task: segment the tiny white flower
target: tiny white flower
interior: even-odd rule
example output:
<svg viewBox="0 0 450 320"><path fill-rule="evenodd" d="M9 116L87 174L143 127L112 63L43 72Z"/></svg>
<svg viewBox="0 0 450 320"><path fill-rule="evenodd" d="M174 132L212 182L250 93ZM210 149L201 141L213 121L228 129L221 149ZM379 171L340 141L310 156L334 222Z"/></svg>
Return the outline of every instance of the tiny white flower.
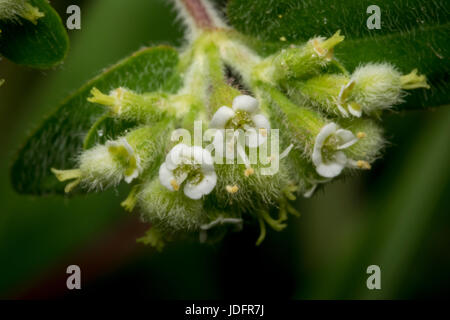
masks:
<svg viewBox="0 0 450 320"><path fill-rule="evenodd" d="M345 167L349 166L353 166L353 159L348 159L344 152L340 151L349 147L358 141L358 138L350 131L342 129L338 129L338 126L334 123L329 123L322 128L316 138L312 156L312 160L316 168L317 173L322 176L328 178L332 178L338 176ZM326 141L333 136L335 145L333 150L327 150L327 154L324 156L323 148Z"/></svg>
<svg viewBox="0 0 450 320"><path fill-rule="evenodd" d="M131 183L135 178L137 178L142 171L141 162L139 155L135 153L132 147L125 138L122 138L117 141L107 141L105 145L110 153L117 156L120 161L126 161L123 164L126 168L123 174L124 175L124 179L127 183ZM124 150L126 154L121 154Z"/></svg>
<svg viewBox="0 0 450 320"><path fill-rule="evenodd" d="M343 117L348 117L350 112L351 116L352 115L356 117L361 117L362 113L362 108L355 102L353 102L347 103L347 99L350 94L350 93L355 85L355 80L351 79L349 82L341 87L338 97L336 102L338 110L340 111Z"/></svg>
<svg viewBox="0 0 450 320"><path fill-rule="evenodd" d="M232 108L223 106L214 114L210 123L210 128L218 129L214 138L213 144L217 153L226 157L234 159L238 155L240 155L243 148L238 141L237 152L234 151L234 146L239 137L239 132L228 137L225 133L225 129L243 130L245 133L245 144L251 148L256 148L267 141L268 130L270 130L270 122L264 115L260 113L258 101L254 98L248 95L239 95L233 101Z"/></svg>
<svg viewBox="0 0 450 320"><path fill-rule="evenodd" d="M210 152L198 146L191 147L181 143L177 145L167 154L165 162L160 166L159 177L161 184L171 191L178 191L184 182L183 190L186 196L192 199L199 199L204 195L209 194L214 188L217 181L217 177L214 169L213 160Z"/></svg>

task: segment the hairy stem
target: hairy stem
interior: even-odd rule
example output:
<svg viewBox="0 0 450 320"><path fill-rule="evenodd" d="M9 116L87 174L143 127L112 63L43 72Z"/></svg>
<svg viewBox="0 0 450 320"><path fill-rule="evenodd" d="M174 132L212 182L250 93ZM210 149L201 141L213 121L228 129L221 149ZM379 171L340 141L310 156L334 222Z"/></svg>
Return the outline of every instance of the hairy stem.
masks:
<svg viewBox="0 0 450 320"><path fill-rule="evenodd" d="M186 24L188 28L188 32L187 36L192 42L203 31L208 31L215 30L221 28L225 28L226 24L222 20L219 15L216 11L211 3L207 0L175 0L176 6L181 16Z"/></svg>
<svg viewBox="0 0 450 320"><path fill-rule="evenodd" d="M213 29L216 27L210 14L204 4L202 0L181 0L181 2L186 10L186 11L194 21L196 25L199 29Z"/></svg>

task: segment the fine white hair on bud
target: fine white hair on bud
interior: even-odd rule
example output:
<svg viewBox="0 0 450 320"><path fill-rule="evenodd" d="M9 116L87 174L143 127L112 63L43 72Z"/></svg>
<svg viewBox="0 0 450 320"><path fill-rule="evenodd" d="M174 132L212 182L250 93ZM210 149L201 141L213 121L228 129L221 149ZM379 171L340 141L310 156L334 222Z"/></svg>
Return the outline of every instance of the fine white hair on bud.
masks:
<svg viewBox="0 0 450 320"><path fill-rule="evenodd" d="M261 65L271 70L273 78L279 83L288 79L304 79L319 74L322 68L331 62L333 58L333 51L334 47L344 40L344 36L340 35L340 31L337 31L333 36L327 39L323 37L316 37L310 40L304 45L300 47L293 47L281 50L281 51L268 59L273 63L267 64L265 60Z"/></svg>
<svg viewBox="0 0 450 320"><path fill-rule="evenodd" d="M15 22L20 23L20 18L22 18L36 24L40 18L44 17L44 13L40 12L39 9L31 5L28 0L0 0L0 20L7 20Z"/></svg>
<svg viewBox="0 0 450 320"><path fill-rule="evenodd" d="M86 185L89 189L100 190L113 186L118 185L122 179L130 183L142 173L141 161L139 156L124 137L114 141L107 141L105 145L99 145L84 152L80 155L79 162L79 168L81 172L82 184Z"/></svg>
<svg viewBox="0 0 450 320"><path fill-rule="evenodd" d="M174 192L170 190L165 186L160 183L160 179L158 177L146 183L142 188L138 195L138 204L141 209L141 214L144 221L148 221L157 226L162 230L166 230L170 231L175 230L191 231L199 229L201 225L208 223L208 217L203 207L203 201L192 199L179 192Z"/></svg>
<svg viewBox="0 0 450 320"><path fill-rule="evenodd" d="M359 104L366 113L372 113L373 111L387 109L402 102L403 92L402 94L401 75L399 71L391 65L386 63L370 63L359 67L355 70L351 78L354 83L354 87L350 94L350 99Z"/></svg>
<svg viewBox="0 0 450 320"><path fill-rule="evenodd" d="M159 173L159 177L160 183L170 191L178 191L183 183L184 185L183 191L185 195L192 199L197 200L210 193L214 188L217 181L217 177L214 168L212 156L209 151L198 146L191 147L184 144L178 144L167 154L166 161L160 166Z"/></svg>

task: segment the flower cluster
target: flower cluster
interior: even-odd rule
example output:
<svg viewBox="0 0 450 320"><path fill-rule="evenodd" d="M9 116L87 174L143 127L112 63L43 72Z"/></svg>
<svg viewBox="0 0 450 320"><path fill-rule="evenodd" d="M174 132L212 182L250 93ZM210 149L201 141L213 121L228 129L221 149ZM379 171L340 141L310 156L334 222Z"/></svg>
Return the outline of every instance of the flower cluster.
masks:
<svg viewBox="0 0 450 320"><path fill-rule="evenodd" d="M245 222L257 221L261 229L258 245L264 239L267 225L276 231L285 228L288 214L297 214L291 202L301 195L309 198L320 185L355 170L368 170L379 156L384 142L382 129L377 121L383 111L401 102L406 90L428 87L425 77L418 75L416 69L406 76L387 63L362 65L350 74L333 56L334 48L345 39L339 32L329 38L316 37L302 45L285 48L268 57L262 57L248 47L236 34L225 29L208 29L198 33L188 49L181 56L179 70L182 84L176 92L157 91L140 94L126 88L117 88L106 94L93 87L90 102L102 105L109 111L108 116L134 123L127 131L82 152L78 159L78 168L70 170L52 170L60 181L73 180L65 187L68 193L79 185L84 188L99 190L118 185L122 180L133 185L129 195L122 205L130 211L138 207L143 219L152 223L152 228L142 242L151 244L160 249L165 241L182 236L198 235L202 241L221 239L228 229L241 229ZM181 129L191 135L194 120L201 120L210 135L211 140L194 137L193 141L179 134ZM226 66L240 75L239 88L245 88L246 94L231 85L227 77ZM340 72L330 71L332 65L339 65ZM267 170L272 165L276 170Z"/></svg>

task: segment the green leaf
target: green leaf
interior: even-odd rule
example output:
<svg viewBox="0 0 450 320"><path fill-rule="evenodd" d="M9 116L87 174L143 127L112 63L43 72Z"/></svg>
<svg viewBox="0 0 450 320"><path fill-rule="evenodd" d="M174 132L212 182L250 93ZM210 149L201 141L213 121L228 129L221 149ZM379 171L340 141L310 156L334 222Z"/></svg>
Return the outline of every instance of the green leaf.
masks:
<svg viewBox="0 0 450 320"><path fill-rule="evenodd" d="M76 166L76 157L82 149L85 141L85 137L89 130L105 111L104 107L87 102L91 90L94 86L104 92L108 92L113 89L122 86L140 93L157 90L162 88L167 89L165 83L173 74L174 69L178 61L178 54L174 49L164 46L153 48L148 48L141 50L120 62L89 82L70 97L51 115L47 118L43 124L28 140L20 151L12 168L11 175L13 185L16 190L21 193L42 195L63 192L64 184L59 183L50 171L50 168L69 169ZM107 132L110 137L120 133L117 129L111 129ZM123 129L122 124L116 127Z"/></svg>
<svg viewBox="0 0 450 320"><path fill-rule="evenodd" d="M20 23L8 21L0 21L0 29L2 32L0 38L0 54L17 64L23 65L36 68L49 68L59 63L66 57L69 46L69 41L67 33L61 19L57 13L50 5L47 0L30 0L30 3L46 16L38 19L36 25L24 19L20 18Z"/></svg>
<svg viewBox="0 0 450 320"><path fill-rule="evenodd" d="M288 0L230 0L228 7L228 16L231 23L236 29L246 35L258 39L249 42L259 53L270 54L276 47L280 48L290 43L301 43L316 35L328 37L340 29L347 39L335 49L335 56L351 71L361 63L387 61L397 66L402 72L407 73L416 68L426 75L431 85L431 90L414 90L402 108L415 108L441 105L450 103L448 77L450 66L450 47L447 39L450 31L450 15L446 1L440 0L423 1L419 0L409 0L383 1L378 4L381 10L381 29L367 29L366 22L370 15L366 13L367 7L374 3L370 0L348 0L344 2L329 0L306 1ZM279 41L282 37L288 41Z"/></svg>

